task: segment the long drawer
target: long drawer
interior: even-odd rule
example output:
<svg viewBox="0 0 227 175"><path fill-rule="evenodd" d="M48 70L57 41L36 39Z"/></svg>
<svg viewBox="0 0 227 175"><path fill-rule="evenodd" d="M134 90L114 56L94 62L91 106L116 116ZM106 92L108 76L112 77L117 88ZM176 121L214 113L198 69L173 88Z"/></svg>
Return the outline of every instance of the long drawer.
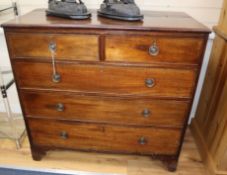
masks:
<svg viewBox="0 0 227 175"><path fill-rule="evenodd" d="M164 63L170 63L191 64L199 64L201 61L201 56L203 53L205 43L204 42L204 38L200 37L174 37L162 35L156 35L154 34L150 36L123 35L110 35L106 36L106 60L109 61L132 62L137 62L153 63L157 62Z"/></svg>
<svg viewBox="0 0 227 175"><path fill-rule="evenodd" d="M23 58L35 58L39 59L40 58L44 59L51 60L51 54L50 47L54 47L55 55L57 60L80 60L99 61L99 46L98 42L99 42L98 36L94 35L90 35L60 34L51 34L19 33L11 33L7 35L10 48L12 59Z"/></svg>
<svg viewBox="0 0 227 175"><path fill-rule="evenodd" d="M176 154L179 145L181 133L179 129L163 129L147 127L127 127L111 125L98 124L94 124L71 122L62 122L49 120L33 119L28 119L28 124L33 140L33 145L40 146L55 148L64 148L91 151L126 153L149 154L158 154L169 155Z"/></svg>
<svg viewBox="0 0 227 175"><path fill-rule="evenodd" d="M14 62L14 68L19 85L20 88L36 88L49 89L96 93L102 93L124 95L153 96L162 97L191 98L193 93L196 82L197 72L196 70L179 69L155 68L114 66L100 65L86 65L62 63L57 63L57 71L61 77L60 82L57 83L52 80L53 72L51 63L16 62Z"/></svg>
<svg viewBox="0 0 227 175"><path fill-rule="evenodd" d="M70 94L51 92L31 92L23 91L19 94L21 95L22 102L26 116L31 117L39 117L51 119L67 120L71 120L89 122L109 123L116 124L128 125L147 126L154 126L175 127L182 128L184 123L186 119L189 108L189 102L184 102L169 100L149 100L132 98L106 97L85 96Z"/></svg>

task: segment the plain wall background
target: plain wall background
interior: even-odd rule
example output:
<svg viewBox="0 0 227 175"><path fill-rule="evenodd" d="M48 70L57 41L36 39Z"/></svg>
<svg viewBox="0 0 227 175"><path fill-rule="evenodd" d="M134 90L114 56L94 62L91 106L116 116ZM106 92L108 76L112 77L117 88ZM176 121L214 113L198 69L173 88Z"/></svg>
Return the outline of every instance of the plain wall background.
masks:
<svg viewBox="0 0 227 175"><path fill-rule="evenodd" d="M222 5L222 0L162 0L136 0L136 2L142 10L169 11L180 11L185 12L200 22L204 24L210 28L218 23L218 21ZM209 58L213 40L214 36L212 34L208 43L203 66L196 95L195 100L192 111L191 116L193 118L195 111L199 97L206 69ZM39 0L35 1L29 0L17 0L18 4L19 4L20 14L23 14L37 8L47 8L47 4L48 0ZM0 67L9 68L10 64L4 36L2 29L0 29ZM13 112L20 112L20 107L15 88L15 85L8 91L9 98ZM103 0L83 0L86 4L88 8L93 9L98 9ZM0 24L10 19L14 18L13 12L11 10L4 12L0 13ZM0 9L7 6L11 4L13 0L0 0ZM0 98L0 112L4 110L1 97Z"/></svg>

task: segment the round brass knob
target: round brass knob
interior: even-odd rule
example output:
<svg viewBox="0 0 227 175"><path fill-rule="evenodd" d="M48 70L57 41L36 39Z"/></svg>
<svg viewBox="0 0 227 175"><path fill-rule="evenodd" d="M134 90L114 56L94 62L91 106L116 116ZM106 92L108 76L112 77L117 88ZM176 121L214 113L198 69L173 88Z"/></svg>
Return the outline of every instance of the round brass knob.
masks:
<svg viewBox="0 0 227 175"><path fill-rule="evenodd" d="M142 112L142 115L145 117L143 118L147 118L150 117L151 113L152 112L148 109L144 109Z"/></svg>
<svg viewBox="0 0 227 175"><path fill-rule="evenodd" d="M61 75L57 73L55 75L54 73L52 79L54 83L59 83L61 80Z"/></svg>
<svg viewBox="0 0 227 175"><path fill-rule="evenodd" d="M64 104L60 103L59 102L56 106L56 110L59 112L63 112L65 109Z"/></svg>
<svg viewBox="0 0 227 175"><path fill-rule="evenodd" d="M152 88L155 84L155 80L151 78L149 78L145 80L145 83L148 88Z"/></svg>
<svg viewBox="0 0 227 175"><path fill-rule="evenodd" d="M62 131L61 133L60 131L60 138L64 140L68 139L68 133L66 131Z"/></svg>
<svg viewBox="0 0 227 175"><path fill-rule="evenodd" d="M50 42L49 45L49 49L51 52L55 52L57 49L57 44L54 42Z"/></svg>
<svg viewBox="0 0 227 175"><path fill-rule="evenodd" d="M146 145L148 142L146 138L145 137L141 137L138 141L139 144L142 145Z"/></svg>
<svg viewBox="0 0 227 175"><path fill-rule="evenodd" d="M149 50L149 54L152 56L157 56L159 53L159 48L156 43L155 41L150 47Z"/></svg>

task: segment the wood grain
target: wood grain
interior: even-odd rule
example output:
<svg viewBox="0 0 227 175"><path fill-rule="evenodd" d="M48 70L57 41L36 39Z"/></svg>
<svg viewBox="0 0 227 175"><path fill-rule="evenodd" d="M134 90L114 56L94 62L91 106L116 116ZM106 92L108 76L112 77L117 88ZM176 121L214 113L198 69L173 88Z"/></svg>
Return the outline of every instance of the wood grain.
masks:
<svg viewBox="0 0 227 175"><path fill-rule="evenodd" d="M194 140L189 129L186 135L184 144L181 155L179 161L178 171L174 172L167 172L165 168L160 161L153 160L152 161L150 157L144 156L127 155L117 154L88 153L84 152L72 151L61 151L59 150L51 151L44 157L42 161L38 162L32 160L31 156L30 147L28 140L29 139L25 139L21 149L17 150L15 145L13 141L5 139L0 139L0 164L11 167L24 168L42 170L47 169L56 173L56 171L66 174L70 172L74 174L79 174L78 171L81 171L85 173L93 172L95 173L102 174L109 173L107 174L132 175L196 175L208 175L205 168L203 164Z"/></svg>
<svg viewBox="0 0 227 175"><path fill-rule="evenodd" d="M215 37L213 48L203 89L195 119L193 121L192 126L194 134L199 146L202 157L211 174L214 175L227 175L227 166L226 162L227 158L227 119L226 115L227 111L227 83L226 79L227 75L227 43L225 30L227 26L225 21L226 21L226 1L224 1L224 5L222 14L220 20L219 25L214 28L217 36Z"/></svg>
<svg viewBox="0 0 227 175"><path fill-rule="evenodd" d="M32 119L28 119L29 126L33 140L33 144L37 147L41 146L53 148L67 148L90 151L124 153L148 154L161 154L168 155L175 154L179 145L180 130L176 129L163 129L147 127L127 127L115 125L94 124L71 122L63 122L50 120ZM62 139L59 134L64 131L68 134L68 139ZM138 142L143 136L148 142L142 145Z"/></svg>
<svg viewBox="0 0 227 175"><path fill-rule="evenodd" d="M225 39L224 41L222 37L217 36L214 41L213 47L209 64L208 63L208 67L205 79L199 103L199 106L196 113L198 114L195 114L201 117L197 118L197 120L201 123L205 123L207 119L208 111L207 109L210 108L207 106L211 104L210 103L215 87L218 82L217 83L217 78L222 70L221 68L223 67L223 62L224 60L222 56L223 52L225 49ZM206 128L204 124L200 127L204 129L205 132Z"/></svg>
<svg viewBox="0 0 227 175"><path fill-rule="evenodd" d="M108 123L124 125L149 126L171 127L175 127L182 128L189 108L189 101L156 100L152 100L139 98L102 97L77 95L70 93L66 94L57 92L47 92L21 91L22 104L24 108L26 116L31 117L59 119L60 120L69 120L89 122ZM64 111L57 111L57 105L60 103L64 105ZM148 115L144 115L144 110L149 110L150 114Z"/></svg>
<svg viewBox="0 0 227 175"><path fill-rule="evenodd" d="M8 40L12 54L12 59L24 57L35 58L44 58L50 61L51 59L51 53L49 49L49 43L56 43L56 51L55 56L57 60L80 60L99 61L99 53L98 36L92 35L80 35L66 34L62 35L56 34L49 34L27 33L11 33L7 36Z"/></svg>
<svg viewBox="0 0 227 175"><path fill-rule="evenodd" d="M143 21L133 23L94 17L90 20L75 21L52 17L46 17L43 9L34 11L21 17L16 21L12 21L3 25L6 36L9 51L19 95L31 145L33 160L41 160L48 150L59 149L70 149L116 153L148 154L153 158L162 160L169 171L175 171L177 166L187 125L188 116L198 79L206 42L210 31L205 27L184 13L162 12L147 12ZM56 72L62 77L58 83L53 81L53 68L46 46L53 39L57 44L57 51ZM149 61L146 50L154 36L160 46L159 60ZM60 99L66 107L60 110L67 112L62 115L52 111ZM144 105L151 110L152 116L145 122L144 117L141 118L141 113L144 109ZM15 43L25 40L29 38L21 47L18 51ZM133 52L127 47L133 46ZM38 40L34 45L33 40ZM89 51L90 46L95 46ZM121 37L125 35L131 37Z"/></svg>
<svg viewBox="0 0 227 175"><path fill-rule="evenodd" d="M126 35L128 34L113 36L115 35L108 35L106 38L106 60L109 61L132 62L140 62L153 63L157 62L170 63L193 64L197 65L201 63L200 57L203 52L204 44L204 37L195 38L197 37L188 37L188 38L172 36L165 36L164 34L159 36L152 34L149 36L138 36ZM159 49L159 54L155 56L149 55L149 48L155 43Z"/></svg>
<svg viewBox="0 0 227 175"><path fill-rule="evenodd" d="M194 70L174 69L148 68L117 66L88 65L90 64L85 65L61 63L57 63L57 70L61 77L61 83L54 83L52 80L52 67L51 63L16 62L13 65L16 73L15 76L17 77L20 88L37 88L57 90L63 90L72 91L100 93L122 95L129 95L164 97L187 98L191 98L197 78L197 71ZM152 79L155 81L155 85L151 88L147 87L145 83L146 79ZM43 71L39 71L41 67Z"/></svg>
<svg viewBox="0 0 227 175"><path fill-rule="evenodd" d="M217 162L217 169L219 170L226 171L227 173L227 167L226 163L227 155L226 156L227 150L227 118L222 116L225 116L227 112L227 107L226 109L227 103L226 99L227 97L227 83L225 83L222 94L221 95L219 103L217 107L217 112L216 112L214 117L211 122L213 123L209 125L210 131L210 132L207 143L209 144L209 147L208 147L214 159L214 162ZM218 124L218 128L217 126L216 124ZM210 141L213 140L213 142Z"/></svg>
<svg viewBox="0 0 227 175"><path fill-rule="evenodd" d="M128 30L151 31L184 32L206 33L210 33L209 29L186 14L181 12L170 12L150 11L144 12L145 17L143 21L133 22L129 22L109 19L105 18L97 17L96 13L93 14L91 19L83 20L66 20L61 18L53 17L46 17L45 9L37 9L21 17L17 20L12 20L2 25L5 28L31 28L29 29L39 28L40 29L48 27L49 28L53 28L57 29L64 28L70 29L71 28L84 29L88 29L92 30L96 29L115 30Z"/></svg>
<svg viewBox="0 0 227 175"><path fill-rule="evenodd" d="M221 30L226 36L227 34L227 24L226 26L227 20L227 0L223 0L223 6L220 17L218 26L217 26L219 30Z"/></svg>

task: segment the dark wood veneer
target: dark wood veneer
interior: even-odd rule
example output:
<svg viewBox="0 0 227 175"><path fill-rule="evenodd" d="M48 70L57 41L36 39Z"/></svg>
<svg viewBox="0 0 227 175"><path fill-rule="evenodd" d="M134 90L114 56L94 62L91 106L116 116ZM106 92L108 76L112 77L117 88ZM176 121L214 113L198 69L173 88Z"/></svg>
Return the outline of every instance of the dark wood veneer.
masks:
<svg viewBox="0 0 227 175"><path fill-rule="evenodd" d="M46 17L45 10L39 9L10 22L3 24L16 83L31 145L33 160L41 160L47 151L57 149L64 149L116 153L148 155L161 160L166 164L169 171L175 171L180 153L199 74L208 36L211 31L184 13L170 12L145 12L145 18L143 22L128 22L112 20L98 17L94 14L91 20L75 21L52 17ZM58 49L56 53L56 62L57 70L61 75L62 80L58 83L52 83L52 72L51 57L48 46L51 41L56 42ZM148 50L154 39L161 50L157 56L150 56ZM155 85L147 88L146 79L155 80ZM63 104L63 111L61 106L57 111L56 104Z"/></svg>
<svg viewBox="0 0 227 175"><path fill-rule="evenodd" d="M117 153L121 152L128 153L134 153L147 155L152 154L160 154L171 155L176 153L179 145L180 131L179 129L164 129L148 127L135 127L116 125L97 124L85 123L59 121L38 119L28 119L28 122L33 140L33 144L38 146L62 148L77 149L95 151L113 152ZM67 133L67 139L63 138L60 134L63 132ZM139 140L143 137L146 141L146 144L141 144Z"/></svg>
<svg viewBox="0 0 227 175"><path fill-rule="evenodd" d="M53 119L88 122L108 123L124 125L145 126L151 126L177 128L182 128L183 124L185 121L185 117L187 114L189 106L189 102L185 101L161 100L156 100L140 98L139 99L133 98L105 97L90 96L76 95L72 93L67 94L59 92L45 92L29 91L21 91L22 102L24 107L26 116L30 118L40 118ZM57 106L60 102L64 107L63 111L58 111ZM147 110L149 113L145 114Z"/></svg>
<svg viewBox="0 0 227 175"><path fill-rule="evenodd" d="M14 62L13 64L17 74L16 74L20 88L37 88L73 91L80 92L84 91L87 92L95 92L109 94L125 95L152 96L183 98L187 98L191 97L196 83L197 71L193 70L177 69L145 68L131 67L111 66L93 65L87 64L83 65L58 63L56 64L58 72L61 76L61 83L54 83L52 80L52 67L51 63L25 62ZM153 87L147 87L145 81L147 79L152 79L156 82Z"/></svg>
<svg viewBox="0 0 227 175"><path fill-rule="evenodd" d="M69 60L82 60L99 61L99 41L98 36L94 35L79 35L67 34L69 35L57 34L54 35L52 34L26 33L21 34L15 33L11 33L8 37L8 41L11 47L12 54L12 58L28 57L33 58L45 58L50 60L50 56L49 43L56 43L56 60L63 60L67 58Z"/></svg>
<svg viewBox="0 0 227 175"><path fill-rule="evenodd" d="M68 29L89 29L93 30L94 29L115 30L122 31L126 30L137 31L156 31L161 32L159 31L170 32L183 32L200 33L207 34L211 31L206 27L186 14L181 12L174 12L144 11L145 16L143 21L133 22L120 21L114 20L98 17L96 13L94 12L91 19L77 21L67 20L60 18L53 17L49 16L47 17L45 13L45 9L37 9L23 16L23 18L10 21L2 25L3 27L20 28L27 28L31 29L34 28L45 29L50 27L52 28L63 29L67 28Z"/></svg>
<svg viewBox="0 0 227 175"><path fill-rule="evenodd" d="M172 36L161 35L157 36L157 35L138 36L134 35L135 36L123 35L112 35L106 37L106 60L109 61L132 62L136 62L138 63L143 62L150 63L157 62L166 63L164 62L171 63L194 64L200 64L200 55L203 49L203 38L193 38L181 37L177 38ZM148 51L150 46L155 42L159 49L159 55L155 56L150 55Z"/></svg>

